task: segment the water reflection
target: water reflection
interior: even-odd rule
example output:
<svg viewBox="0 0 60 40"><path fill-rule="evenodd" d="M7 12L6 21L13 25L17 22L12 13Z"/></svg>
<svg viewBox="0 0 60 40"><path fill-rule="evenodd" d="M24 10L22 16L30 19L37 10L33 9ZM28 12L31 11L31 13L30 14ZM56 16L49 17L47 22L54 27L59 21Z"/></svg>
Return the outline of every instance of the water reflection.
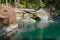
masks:
<svg viewBox="0 0 60 40"><path fill-rule="evenodd" d="M39 22L24 22L26 21L21 22L23 21L19 22L19 27L18 32L14 34L12 38L19 39L23 38L36 39L42 39L42 35L43 31L44 28L49 26L50 22L50 21L47 20L43 21L43 20Z"/></svg>
<svg viewBox="0 0 60 40"><path fill-rule="evenodd" d="M42 33L43 37L44 38L57 38L57 39L60 38L59 35L60 37L60 31L59 33L60 29L60 21L56 20L58 21L56 21L52 23L50 23L50 25L46 28L43 29L43 35ZM59 40L60 40L60 39L59 39Z"/></svg>
<svg viewBox="0 0 60 40"><path fill-rule="evenodd" d="M38 23L36 21L37 27L42 29L46 27L49 27L47 26L51 23L47 20L43 20Z"/></svg>

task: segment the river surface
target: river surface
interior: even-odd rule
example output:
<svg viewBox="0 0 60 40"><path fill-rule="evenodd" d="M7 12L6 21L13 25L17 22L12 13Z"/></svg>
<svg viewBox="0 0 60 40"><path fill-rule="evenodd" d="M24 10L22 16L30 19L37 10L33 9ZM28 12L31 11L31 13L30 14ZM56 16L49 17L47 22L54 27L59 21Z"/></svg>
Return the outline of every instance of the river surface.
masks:
<svg viewBox="0 0 60 40"><path fill-rule="evenodd" d="M17 32L12 35L12 38L16 40L59 40L60 38L60 21L56 20L58 21L54 21L50 20L49 21L45 20L46 21L34 22L35 23L31 22L33 23L27 22L19 22L19 28Z"/></svg>

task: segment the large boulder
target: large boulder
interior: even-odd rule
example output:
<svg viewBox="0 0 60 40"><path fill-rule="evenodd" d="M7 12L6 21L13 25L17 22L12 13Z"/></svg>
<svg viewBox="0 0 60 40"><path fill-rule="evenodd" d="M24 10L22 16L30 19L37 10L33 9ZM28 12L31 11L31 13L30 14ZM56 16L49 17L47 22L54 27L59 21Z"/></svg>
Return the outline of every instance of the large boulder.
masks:
<svg viewBox="0 0 60 40"><path fill-rule="evenodd" d="M15 24L16 22L16 15L14 11L11 7L3 6L5 5L0 5L0 18L3 18L4 21L1 22L4 24ZM7 21L8 21L8 22L7 23Z"/></svg>
<svg viewBox="0 0 60 40"><path fill-rule="evenodd" d="M40 20L48 20L50 17L50 12L46 11L46 10L42 8L35 12L36 14L37 15L42 19Z"/></svg>

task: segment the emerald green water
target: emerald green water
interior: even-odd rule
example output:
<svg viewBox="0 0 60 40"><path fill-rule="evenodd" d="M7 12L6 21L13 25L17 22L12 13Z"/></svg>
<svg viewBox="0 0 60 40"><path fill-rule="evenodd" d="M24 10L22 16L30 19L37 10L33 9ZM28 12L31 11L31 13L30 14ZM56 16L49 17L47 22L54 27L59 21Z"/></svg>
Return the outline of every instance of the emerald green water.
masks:
<svg viewBox="0 0 60 40"><path fill-rule="evenodd" d="M47 40L51 39L55 39L59 40L60 38L60 21L53 21L55 22L47 21L39 21L41 22L29 23L21 23L19 24L19 28L18 32L14 33L15 34L11 37L17 39L18 40L22 39L23 40L45 40L49 39Z"/></svg>

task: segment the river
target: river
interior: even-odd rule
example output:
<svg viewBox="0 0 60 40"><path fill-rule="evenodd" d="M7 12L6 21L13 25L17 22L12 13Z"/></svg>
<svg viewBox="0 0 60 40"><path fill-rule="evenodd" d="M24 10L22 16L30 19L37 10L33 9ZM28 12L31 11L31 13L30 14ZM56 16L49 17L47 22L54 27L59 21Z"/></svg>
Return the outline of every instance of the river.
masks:
<svg viewBox="0 0 60 40"><path fill-rule="evenodd" d="M19 28L18 31L11 36L13 38L11 39L20 40L59 40L60 38L60 21L56 20L58 21L51 21L53 20L45 21L47 20L43 21L32 23L27 22L23 23L20 22L19 24Z"/></svg>

